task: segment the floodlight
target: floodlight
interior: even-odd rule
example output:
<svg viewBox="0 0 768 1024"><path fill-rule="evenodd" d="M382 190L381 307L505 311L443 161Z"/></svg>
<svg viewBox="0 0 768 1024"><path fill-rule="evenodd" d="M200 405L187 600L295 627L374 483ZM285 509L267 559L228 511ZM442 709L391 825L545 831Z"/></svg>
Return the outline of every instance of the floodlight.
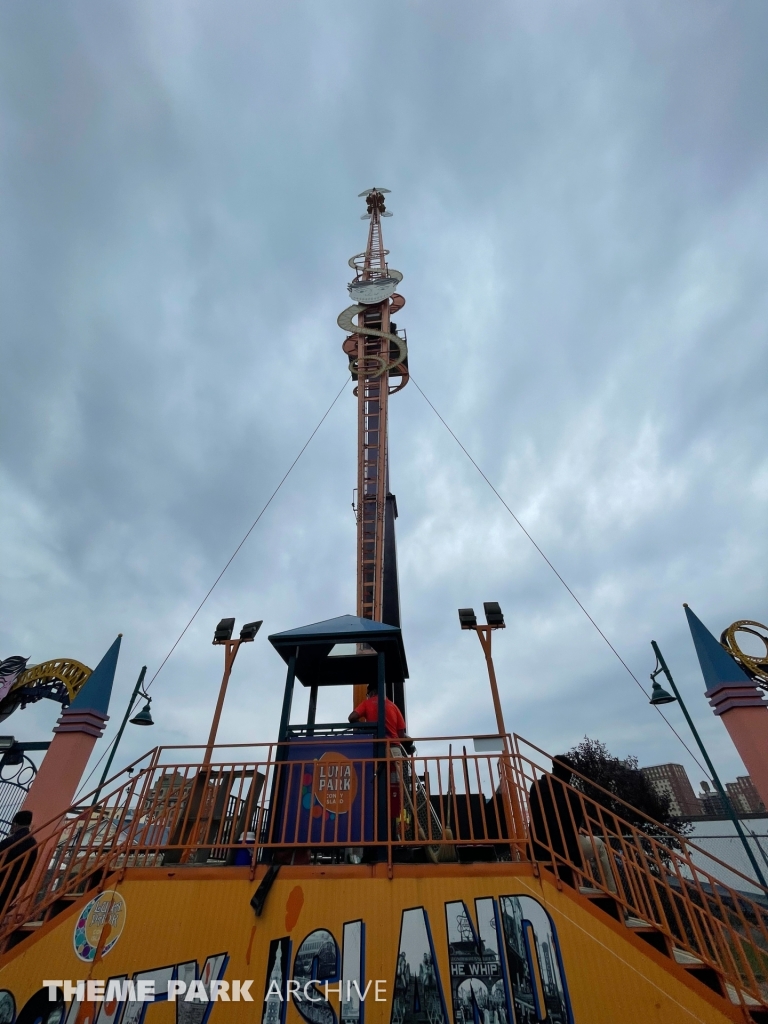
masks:
<svg viewBox="0 0 768 1024"><path fill-rule="evenodd" d="M213 643L223 643L231 639L235 623L235 618L222 618L216 628Z"/></svg>
<svg viewBox="0 0 768 1024"><path fill-rule="evenodd" d="M477 619L473 608L459 608L458 612L460 623L462 629L470 629L477 626Z"/></svg>
<svg viewBox="0 0 768 1024"><path fill-rule="evenodd" d="M16 741L14 736L0 736L0 752L10 750L14 746Z"/></svg>
<svg viewBox="0 0 768 1024"><path fill-rule="evenodd" d="M484 602L484 609L487 624L492 627L505 627L504 617L499 605L497 602Z"/></svg>
<svg viewBox="0 0 768 1024"><path fill-rule="evenodd" d="M248 623L243 626L240 632L240 641L253 641L262 624L263 620Z"/></svg>

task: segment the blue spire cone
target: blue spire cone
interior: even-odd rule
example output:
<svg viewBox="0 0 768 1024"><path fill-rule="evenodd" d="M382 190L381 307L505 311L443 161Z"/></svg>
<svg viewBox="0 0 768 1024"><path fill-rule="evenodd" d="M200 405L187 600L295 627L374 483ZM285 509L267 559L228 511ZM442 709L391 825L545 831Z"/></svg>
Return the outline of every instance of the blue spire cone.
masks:
<svg viewBox="0 0 768 1024"><path fill-rule="evenodd" d="M709 631L688 606L684 605L686 615L694 644L700 664L705 683L705 692L721 686L749 686L752 682L733 658Z"/></svg>
<svg viewBox="0 0 768 1024"><path fill-rule="evenodd" d="M69 707L78 711L93 711L107 716L120 648L122 633L115 640L96 668L82 687Z"/></svg>

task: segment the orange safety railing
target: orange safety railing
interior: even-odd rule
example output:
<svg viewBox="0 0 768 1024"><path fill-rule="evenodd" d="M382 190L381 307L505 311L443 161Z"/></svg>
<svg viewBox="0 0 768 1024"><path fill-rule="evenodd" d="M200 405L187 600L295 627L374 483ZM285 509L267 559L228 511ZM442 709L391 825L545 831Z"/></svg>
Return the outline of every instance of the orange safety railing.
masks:
<svg viewBox="0 0 768 1024"><path fill-rule="evenodd" d="M134 867L245 865L253 878L258 863L379 860L391 864L406 860L429 862L490 860L533 863L536 873L549 872L556 883L601 898L602 905L613 907L617 918L662 935L670 954L718 972L732 1001L748 1007L768 1006L768 906L718 881L721 868L743 879L746 889L758 889L754 881L575 773L570 784L551 775L548 755L517 737L507 737L504 753L467 753L468 737L417 741L425 753L409 756L387 742L380 758L356 757L353 738L346 757L307 761L285 760L289 744L216 748L213 764L201 765L202 748L158 748L113 778L96 805L73 808L64 817L35 829L37 848L0 867L0 942L15 942L26 923L52 916L70 900L102 884L108 875Z"/></svg>
<svg viewBox="0 0 768 1024"><path fill-rule="evenodd" d="M666 952L687 967L711 968L720 976L727 998L749 1010L768 1006L768 893L755 881L668 828L654 821L611 793L573 771L570 785L541 768L541 761L551 758L537 747L515 735L514 742L515 787L526 796L532 856L564 884L579 888L584 893L608 897L628 926L651 930L666 939ZM743 880L747 893L724 884L719 876L726 872ZM700 867L703 860L710 870Z"/></svg>

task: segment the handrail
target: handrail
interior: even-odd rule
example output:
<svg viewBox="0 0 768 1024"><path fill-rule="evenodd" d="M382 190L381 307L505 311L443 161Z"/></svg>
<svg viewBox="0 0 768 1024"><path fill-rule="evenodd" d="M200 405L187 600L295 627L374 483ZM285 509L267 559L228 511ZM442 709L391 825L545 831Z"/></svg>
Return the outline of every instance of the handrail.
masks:
<svg viewBox="0 0 768 1024"><path fill-rule="evenodd" d="M719 858L710 851L700 846L687 836L682 836L671 827L657 821L644 812L636 808L621 797L600 785L569 766L572 775L577 777L588 789L600 791L614 803L619 803L632 812L633 816L642 818L658 832L664 832L675 846L684 841L686 847L695 850L709 860L726 869L729 873L738 877L751 886L763 891L768 897L768 888L763 886L759 881ZM523 743L551 761L551 756L534 744L515 733L511 736L515 746L515 753L522 760L528 760L532 766L533 762L528 759L520 752L519 743ZM546 771L537 765L537 770Z"/></svg>
<svg viewBox="0 0 768 1024"><path fill-rule="evenodd" d="M414 743L457 742L461 741L465 743L480 739L498 738L502 741L505 737L496 733L479 733L474 735L458 734L450 734L431 736L410 736L409 739ZM246 742L216 743L215 751L234 749L283 747L288 745L290 741L264 741L262 742ZM205 751L205 744L171 744L153 748L160 756L164 751L183 750L194 750ZM331 725L339 725L345 723L330 723L316 722L313 728L321 728ZM344 740L363 742L371 737L355 737L351 735ZM351 732L355 730L356 723L346 723ZM510 742L514 736L507 734L506 739Z"/></svg>
<svg viewBox="0 0 768 1024"><path fill-rule="evenodd" d="M515 758L520 774L516 783L527 796L533 857L565 885L589 887L612 900L638 926L652 928L666 937L672 954L676 948L694 958L696 964L714 969L724 980L729 1000L748 1008L768 1007L768 907L727 885L692 861L689 850L694 849L712 862L740 875L735 869L633 808L632 813L663 833L667 844L601 806L596 798L552 775L521 753L518 741ZM611 798L612 804L626 802L574 772L577 777ZM753 879L741 875L751 885L757 885Z"/></svg>
<svg viewBox="0 0 768 1024"><path fill-rule="evenodd" d="M491 753L428 753L407 757L386 743L383 757L362 756L352 737L344 739L356 777L356 791L320 785L339 776L327 771L327 761L285 759L286 744L260 744L267 757L225 759L230 746L216 748L217 760L206 766L190 759L165 762L167 748L156 748L109 781L96 805L73 809L35 830L38 849L0 866L0 943L6 942L20 926L55 912L64 899L100 886L111 873L133 867L243 863L253 878L258 864L270 861L308 863L319 857L339 861L351 850L391 865L402 860L440 861L485 858L533 863L534 871L568 886L609 897L624 914L663 934L670 946L683 951L724 979L733 1002L768 1007L768 908L717 879L719 865L754 885L753 880L631 807L634 824L598 803L598 792L610 797L612 808L627 803L575 772L576 779L591 788L586 792L557 778L524 753L527 740L508 736L505 750ZM524 813L526 832L522 836L508 811L512 798ZM691 850L714 870L708 872L692 860ZM645 823L654 825L655 837L642 830ZM551 759L531 743L527 748Z"/></svg>

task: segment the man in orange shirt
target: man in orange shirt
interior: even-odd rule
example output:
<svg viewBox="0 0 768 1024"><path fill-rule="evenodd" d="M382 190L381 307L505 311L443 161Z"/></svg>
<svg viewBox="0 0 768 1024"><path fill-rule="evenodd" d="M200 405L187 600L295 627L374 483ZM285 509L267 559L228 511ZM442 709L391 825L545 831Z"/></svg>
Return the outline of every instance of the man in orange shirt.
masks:
<svg viewBox="0 0 768 1024"><path fill-rule="evenodd" d="M389 753L395 758L403 758L404 752L400 744L402 740L407 742L412 750L412 746L406 735L404 718L398 707L392 701L385 697L384 714L386 739L395 742L388 746ZM389 786L389 813L395 828L399 830L403 801L401 770L395 760L390 767ZM348 717L348 721L352 723L362 721L374 724L378 723L379 702L378 697L378 687L374 681L367 685L367 698Z"/></svg>
<svg viewBox="0 0 768 1024"><path fill-rule="evenodd" d="M369 683L367 689L367 697L348 717L349 722L365 721L374 724L378 722L378 699L376 683ZM385 697L385 737L397 741L406 737L405 722L399 708L392 701Z"/></svg>

